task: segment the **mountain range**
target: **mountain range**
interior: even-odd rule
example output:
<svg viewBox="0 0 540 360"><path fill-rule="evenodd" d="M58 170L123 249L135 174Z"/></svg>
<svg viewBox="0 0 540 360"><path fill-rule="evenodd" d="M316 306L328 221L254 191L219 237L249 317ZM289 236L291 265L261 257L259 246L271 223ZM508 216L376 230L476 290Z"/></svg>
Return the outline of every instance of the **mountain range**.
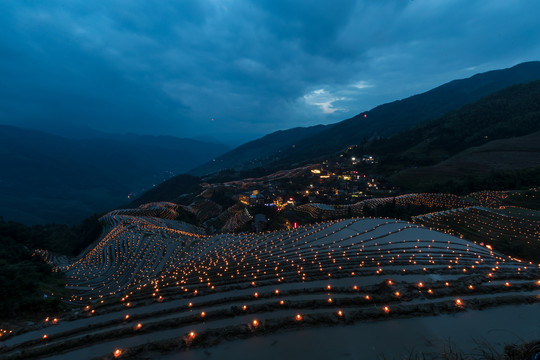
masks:
<svg viewBox="0 0 540 360"><path fill-rule="evenodd" d="M374 138L387 137L411 128L418 124L439 118L451 111L456 110L464 105L475 102L488 95L515 84L525 83L540 79L540 61L521 63L508 69L497 70L481 73L465 79L455 80L423 93L382 105L332 125L299 128L276 132L243 145L218 157L214 160L194 169L190 173L196 175L203 175L230 168L241 169L260 167L290 167L296 164L323 158L338 153L351 144L360 144ZM272 146L268 146L270 139L280 139Z"/></svg>
<svg viewBox="0 0 540 360"><path fill-rule="evenodd" d="M108 210L127 202L132 198L178 173L184 172L228 150L225 145L167 136L152 136L128 134L73 139L50 134L45 132L8 126L0 126L0 161L2 168L0 175L0 213L5 219L23 222L28 224L45 223L62 223L75 224L91 214Z"/></svg>

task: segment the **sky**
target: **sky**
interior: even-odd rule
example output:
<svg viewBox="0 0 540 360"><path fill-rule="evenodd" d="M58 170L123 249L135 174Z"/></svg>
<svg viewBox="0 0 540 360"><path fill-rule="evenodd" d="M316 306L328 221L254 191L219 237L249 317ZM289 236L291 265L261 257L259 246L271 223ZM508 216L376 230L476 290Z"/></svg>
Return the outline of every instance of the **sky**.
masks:
<svg viewBox="0 0 540 360"><path fill-rule="evenodd" d="M349 0L329 1L307 0L151 0L40 0L0 1L0 123L59 132L87 128L108 132L197 137L210 136L227 143L237 144L280 129L338 122L384 103L417 94L457 78L465 78L480 72L509 67L525 61L540 60L540 2L536 0Z"/></svg>

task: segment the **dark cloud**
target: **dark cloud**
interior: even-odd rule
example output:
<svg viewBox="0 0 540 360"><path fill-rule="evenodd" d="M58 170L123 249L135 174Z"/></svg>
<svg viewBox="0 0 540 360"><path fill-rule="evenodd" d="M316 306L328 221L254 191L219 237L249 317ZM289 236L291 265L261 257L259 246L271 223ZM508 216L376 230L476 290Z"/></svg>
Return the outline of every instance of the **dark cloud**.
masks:
<svg viewBox="0 0 540 360"><path fill-rule="evenodd" d="M0 122L30 126L55 128L64 124L89 126L99 130L192 136L204 134L227 135L242 140L278 129L338 121L382 103L423 91L447 81L492 69L540 58L540 27L536 26L540 6L536 0L500 1L467 0L361 1L265 0L117 1L50 0L46 2L19 1L3 2L0 8Z"/></svg>

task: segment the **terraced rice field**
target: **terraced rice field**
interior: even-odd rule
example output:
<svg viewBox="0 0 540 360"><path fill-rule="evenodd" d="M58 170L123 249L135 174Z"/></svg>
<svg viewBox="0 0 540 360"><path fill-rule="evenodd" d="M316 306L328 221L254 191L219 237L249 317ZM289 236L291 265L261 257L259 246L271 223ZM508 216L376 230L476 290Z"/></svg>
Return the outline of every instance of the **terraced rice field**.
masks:
<svg viewBox="0 0 540 360"><path fill-rule="evenodd" d="M495 249L527 261L540 262L540 217L531 216L535 211L519 209L519 214L512 207L504 207L497 209L482 207L466 207L423 215L413 218L414 222L462 237L483 242ZM531 213L529 217L523 216Z"/></svg>
<svg viewBox="0 0 540 360"><path fill-rule="evenodd" d="M31 358L55 359L131 357L158 358L167 354L182 354L189 349L211 347L226 341L311 329L438 314L463 312L508 304L537 304L540 300L540 270L537 265L523 263L481 245L410 222L376 218L354 218L323 222L291 230L261 233L202 235L188 231L185 224L162 218L170 206L154 204L154 211L112 212L101 220L108 226L100 241L77 260L59 259L43 251L41 255L69 277L68 286L75 290L71 303L80 306L80 310L60 319L47 319L41 324L0 342L0 357L8 359Z"/></svg>
<svg viewBox="0 0 540 360"><path fill-rule="evenodd" d="M351 214L362 214L365 208L373 209L386 204L394 202L399 206L414 205L420 205L432 207L448 209L467 206L468 203L460 197L452 194L432 193L412 193L391 197L375 198L360 201L356 203L348 205L335 206L317 203L312 203L299 206L295 210L305 212L314 218L321 218L326 219L338 217L344 217ZM485 197L490 199L493 197L479 193L471 194L471 199L477 202L477 197L481 202Z"/></svg>

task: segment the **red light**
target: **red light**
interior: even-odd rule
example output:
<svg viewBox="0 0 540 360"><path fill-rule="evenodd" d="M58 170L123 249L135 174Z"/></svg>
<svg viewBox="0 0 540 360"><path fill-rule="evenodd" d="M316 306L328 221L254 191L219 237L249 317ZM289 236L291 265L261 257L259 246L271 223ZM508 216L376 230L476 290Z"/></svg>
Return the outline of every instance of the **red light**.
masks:
<svg viewBox="0 0 540 360"><path fill-rule="evenodd" d="M297 222L294 222L294 228L296 229L298 225Z"/></svg>
<svg viewBox="0 0 540 360"><path fill-rule="evenodd" d="M367 118L367 114L364 114L364 118Z"/></svg>

